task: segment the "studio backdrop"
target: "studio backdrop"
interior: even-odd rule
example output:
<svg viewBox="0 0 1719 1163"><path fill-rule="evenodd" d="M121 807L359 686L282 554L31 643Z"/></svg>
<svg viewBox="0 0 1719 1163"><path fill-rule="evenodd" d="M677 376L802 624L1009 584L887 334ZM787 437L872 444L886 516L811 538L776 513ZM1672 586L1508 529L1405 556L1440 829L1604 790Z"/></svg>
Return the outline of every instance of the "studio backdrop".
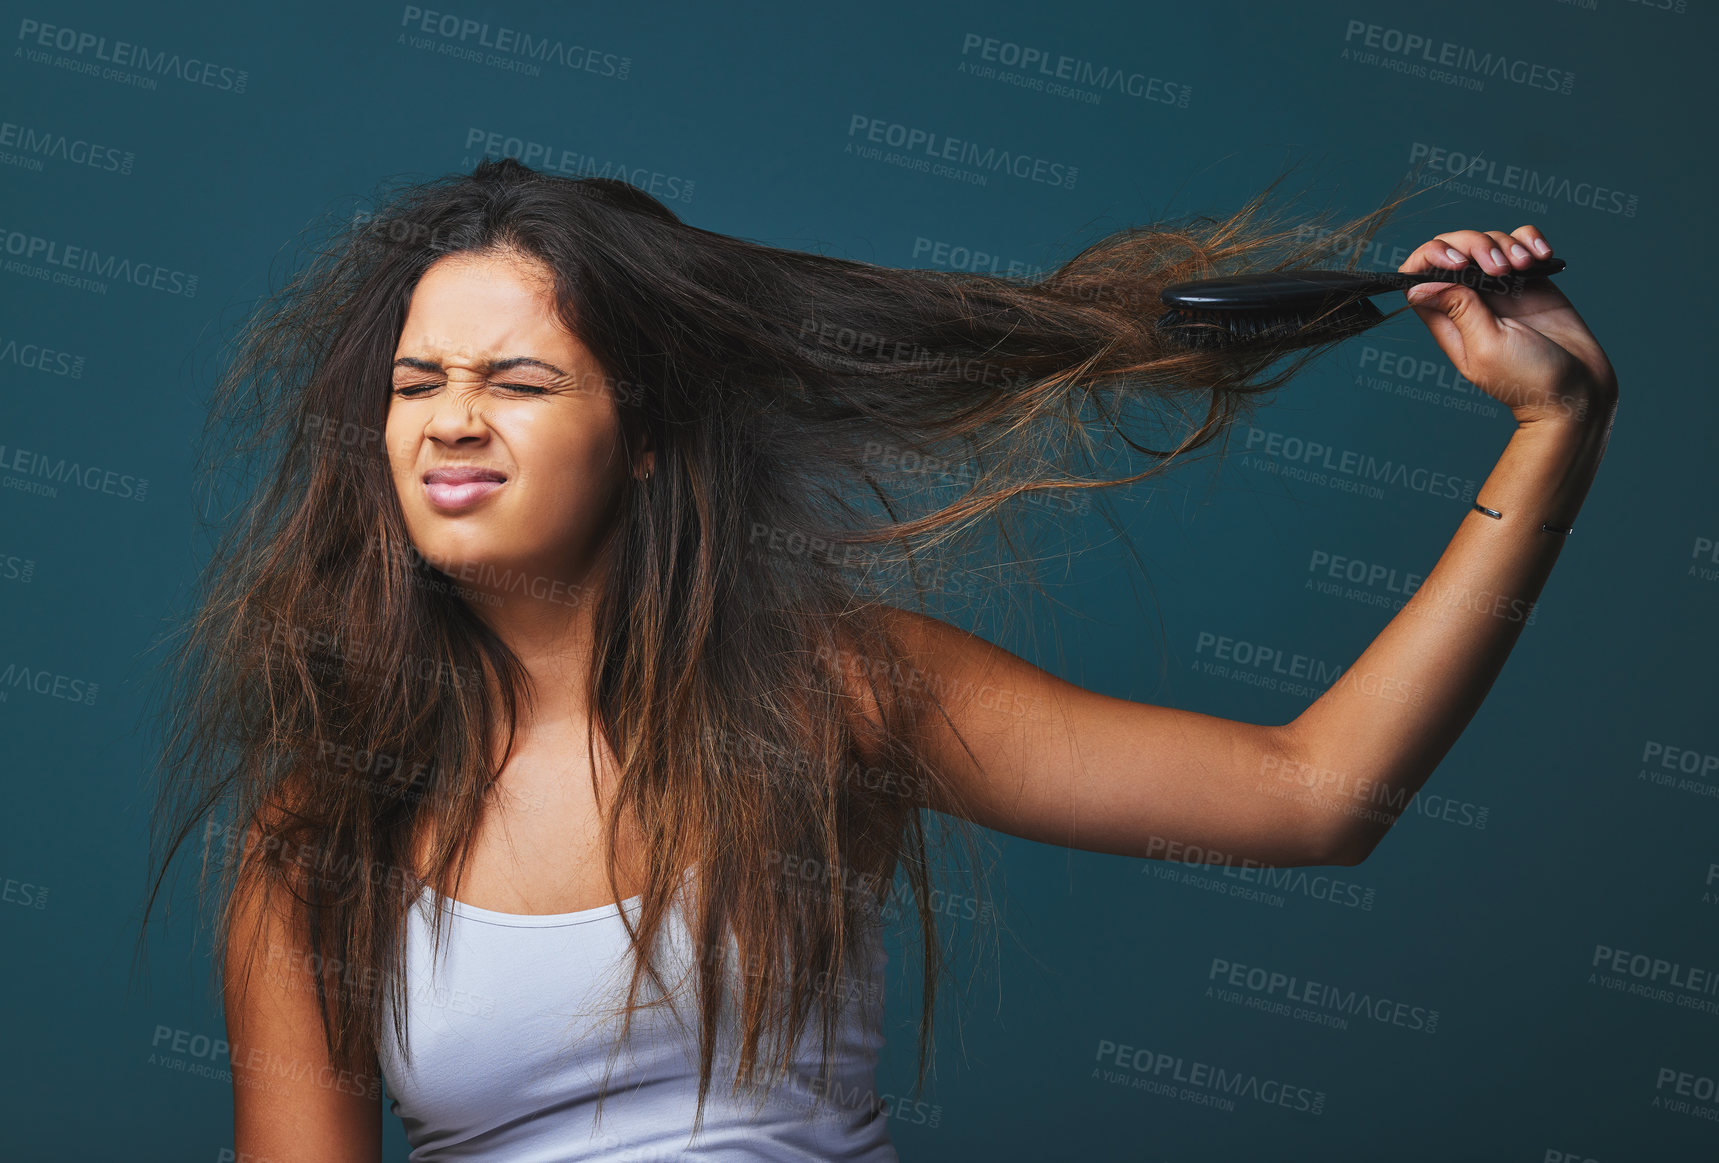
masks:
<svg viewBox="0 0 1719 1163"><path fill-rule="evenodd" d="M151 684L161 639L185 612L208 543L193 460L212 381L247 310L293 271L316 224L368 214L383 187L510 156L547 173L621 177L707 230L884 265L1031 277L1122 226L1233 211L1288 168L1282 193L1341 219L1367 212L1407 183L1425 189L1371 241L1331 238L1330 262L1387 272L1439 231L1539 226L1570 265L1558 279L1616 366L1622 394L1609 451L1539 604L1523 609L1520 641L1470 726L1376 852L1358 866L1257 869L1172 850L1144 861L996 836L991 897L947 891L935 904L966 959L940 1005L935 1073L913 1093L917 961L892 955L880 1087L903 1159L1514 1160L1523 1163L1719 1159L1719 395L1714 376L1710 0L885 5L489 4L8 2L0 109L0 724L7 762L0 891L7 1011L4 1154L16 1160L233 1160L231 1079L220 1000L206 989L211 935L194 924L194 866L182 870L141 965L132 960L146 877ZM965 625L1070 680L1109 695L1258 723L1287 723L1336 681L1430 572L1513 430L1511 413L1460 376L1408 313L1341 346L1280 390L1217 449L1112 498L1126 541L1087 504L1057 502L1071 552L1025 620L969 601ZM388 1159L406 1158L399 1120L388 1116Z"/></svg>

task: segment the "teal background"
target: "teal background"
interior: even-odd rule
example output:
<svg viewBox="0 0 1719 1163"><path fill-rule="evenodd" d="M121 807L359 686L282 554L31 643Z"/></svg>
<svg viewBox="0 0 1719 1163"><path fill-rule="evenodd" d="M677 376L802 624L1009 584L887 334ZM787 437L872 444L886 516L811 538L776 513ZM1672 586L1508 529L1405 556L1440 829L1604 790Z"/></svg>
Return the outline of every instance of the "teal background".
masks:
<svg viewBox="0 0 1719 1163"><path fill-rule="evenodd" d="M1427 786L1458 818L1411 812L1365 865L1330 870L1366 908L1290 888L1279 905L1232 896L1224 876L999 837L1006 888L996 962L942 1017L937 1076L892 1124L903 1159L1625 1160L1719 1158L1719 1114L1656 1107L1662 1068L1719 1078L1718 1015L1589 983L1597 944L1718 971L1719 771L1668 787L1641 777L1653 743L1718 756L1719 421L1711 324L1713 5L1470 3L850 6L460 3L451 13L629 57L627 78L549 71L534 78L400 44L402 4L5 4L0 120L132 154L125 174L0 146L0 234L96 248L197 276L195 297L112 281L104 294L30 278L0 253L0 444L148 480L144 500L71 486L49 496L0 485L0 663L100 686L92 705L0 680L8 805L0 817L0 962L9 1026L0 1101L10 1159L220 1160L232 1144L229 1084L149 1063L158 1027L222 1036L220 1002L204 991L208 949L181 892L172 925L153 925L148 975L129 976L145 860L145 651L181 608L199 561L190 457L210 368L245 309L291 269L294 239L314 218L361 209L380 180L470 169L473 129L570 150L692 193L669 206L705 229L895 266L933 266L917 238L1046 266L1109 230L1166 215L1231 210L1296 158L1299 186L1343 215L1367 211L1400 180L1419 141L1634 194L1630 215L1555 197L1520 207L1449 189L1420 199L1381 239L1406 251L1443 229L1541 226L1571 265L1560 280L1617 366L1623 395L1608 455L1537 613L1479 714ZM1251 462L1236 450L1119 501L1150 577L1098 526L1057 587L1063 610L1011 631L1006 644L1075 682L1115 695L1256 722L1287 722L1311 698L1207 672L1206 632L1346 665L1380 632L1391 608L1308 588L1316 551L1426 574L1466 512L1465 502L1391 487L1380 500L1276 476ZM1510 434L1511 420L1445 405L1466 398L1424 328L1408 315L1347 345L1289 386L1259 415L1260 428L1483 481ZM1329 982L1440 1011L1434 1034L1358 1018L1337 1030L1206 996L1214 957ZM1004 176L970 185L844 153L856 113L1078 166L1072 189ZM1243 1099L1227 1111L1094 1078L1102 1041L1142 1047L1323 1092L1319 1115ZM247 74L243 93L163 77L152 92L30 59L18 31L28 19L208 59ZM1568 94L1490 78L1479 92L1345 58L1351 20L1529 60L1575 76ZM1186 108L1107 92L1096 105L962 72L967 33L1158 77L1188 90ZM879 1089L898 1094L912 1082L912 994L895 993ZM1396 394L1383 357L1436 360L1427 400ZM26 365L25 349L66 352L46 370ZM388 1116L388 1159L406 1157L398 1121Z"/></svg>

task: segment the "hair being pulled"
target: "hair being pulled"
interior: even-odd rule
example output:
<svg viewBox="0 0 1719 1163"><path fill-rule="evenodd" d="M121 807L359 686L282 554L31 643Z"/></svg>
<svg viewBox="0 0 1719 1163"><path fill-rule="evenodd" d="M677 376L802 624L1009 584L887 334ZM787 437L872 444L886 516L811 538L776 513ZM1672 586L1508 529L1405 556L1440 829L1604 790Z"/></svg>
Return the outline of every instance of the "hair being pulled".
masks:
<svg viewBox="0 0 1719 1163"><path fill-rule="evenodd" d="M1140 480L1223 435L1245 411L1326 348L1178 349L1154 328L1165 283L1250 270L1326 265L1332 240L1369 241L1396 204L1336 227L1268 215L1270 189L1231 215L1119 230L1036 279L894 268L769 246L689 225L651 196L616 180L546 176L508 159L407 188L338 228L250 321L212 401L207 448L258 475L207 568L164 695L154 900L177 850L195 832L221 878L220 939L237 942L235 899L284 893L318 962L355 967L361 987L314 978L332 1059L351 1071L373 1070L387 1005L405 1052L403 940L413 884L455 884L497 775L491 720L510 724L531 691L522 664L476 615L460 586L412 551L380 441L330 436L384 430L392 361L413 287L432 263L453 254L515 251L545 264L563 320L599 360L628 440L647 437L656 457L650 482L630 481L596 602L590 724L620 766L603 814L611 846L629 819L649 844L624 1015L672 997L691 998L700 1029L699 1119L716 1070L718 1018L732 1005L741 1042L729 1075L741 1086L780 1076L807 1030L820 1035L826 1072L838 1023L879 937L878 914L908 904L923 951L920 1075L929 1057L935 991L944 968L925 809L959 807L959 794L914 749L924 716L942 713L938 688L908 673L889 610L937 597L925 575L974 553L1014 563L1024 521L1075 496ZM650 958L685 876L693 883L685 917L698 951L691 978L672 982ZM893 777L856 777L862 733ZM429 868L414 867L413 839L429 823L439 840ZM356 751L387 761L362 772L338 760ZM1122 448L1146 462L1117 471Z"/></svg>

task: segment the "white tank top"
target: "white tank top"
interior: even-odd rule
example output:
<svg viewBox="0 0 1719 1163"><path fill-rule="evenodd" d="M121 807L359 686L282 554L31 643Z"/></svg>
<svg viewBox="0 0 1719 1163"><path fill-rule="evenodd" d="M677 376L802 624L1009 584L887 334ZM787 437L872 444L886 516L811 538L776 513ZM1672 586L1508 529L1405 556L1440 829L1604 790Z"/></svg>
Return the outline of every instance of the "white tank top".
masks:
<svg viewBox="0 0 1719 1163"><path fill-rule="evenodd" d="M857 1160L898 1163L873 1077L883 1033L864 1013L881 1017L885 955L879 940L867 976L848 981L830 1082L819 1085L820 1040L815 1007L790 1071L776 1078L767 1103L731 1090L737 1059L731 1014L719 1026L715 1068L697 1141L691 1138L697 1087L697 1020L690 987L673 1014L666 1005L635 1011L631 1033L615 1060L598 1125L594 1120L597 1095L621 1022L602 1011L624 998L631 960L618 905L547 915L501 913L448 899L438 964L431 966L431 890L425 886L408 912L406 965L409 1068L399 1057L389 1005L382 1005L380 1063L395 1114L402 1119L412 1162L482 1159L488 1163L557 1163L598 1158L615 1163L651 1163L658 1160ZM659 965L671 990L691 968L691 936L677 901L664 929ZM641 897L624 902L636 921Z"/></svg>

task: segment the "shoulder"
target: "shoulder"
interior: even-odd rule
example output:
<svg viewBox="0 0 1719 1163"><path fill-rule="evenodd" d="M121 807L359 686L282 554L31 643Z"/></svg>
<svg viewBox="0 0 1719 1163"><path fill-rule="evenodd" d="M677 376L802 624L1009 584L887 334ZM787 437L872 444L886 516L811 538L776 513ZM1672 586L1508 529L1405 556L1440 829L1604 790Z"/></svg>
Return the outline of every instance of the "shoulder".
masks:
<svg viewBox="0 0 1719 1163"><path fill-rule="evenodd" d="M898 731L905 727L915 733L930 701L923 696L947 684L939 681L964 670L964 663L979 659L983 650L995 648L977 636L934 617L888 604L870 607L869 635L863 637L852 628L838 626L831 667L841 679L850 725L863 758L869 763L877 762L886 735L879 697L880 690L897 693Z"/></svg>

